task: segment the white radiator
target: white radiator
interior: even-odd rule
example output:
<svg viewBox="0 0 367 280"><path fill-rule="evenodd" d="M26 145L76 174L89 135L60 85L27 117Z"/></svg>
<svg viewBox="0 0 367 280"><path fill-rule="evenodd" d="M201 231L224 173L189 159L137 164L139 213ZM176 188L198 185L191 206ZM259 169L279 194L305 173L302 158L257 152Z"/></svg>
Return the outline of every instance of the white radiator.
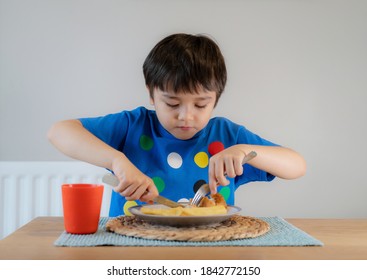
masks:
<svg viewBox="0 0 367 280"><path fill-rule="evenodd" d="M68 161L62 162L3 162L0 162L0 239L5 237L37 216L63 216L62 209L61 185L65 183L101 183L102 176L107 173L105 169L81 162ZM101 216L108 216L111 192L112 190L109 186L105 185L101 212Z"/></svg>

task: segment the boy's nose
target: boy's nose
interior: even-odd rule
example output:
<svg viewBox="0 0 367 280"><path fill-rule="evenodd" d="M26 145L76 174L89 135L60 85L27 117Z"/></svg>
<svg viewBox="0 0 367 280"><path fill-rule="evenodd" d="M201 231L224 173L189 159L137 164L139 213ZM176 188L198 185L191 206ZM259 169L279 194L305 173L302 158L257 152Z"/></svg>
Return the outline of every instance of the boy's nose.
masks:
<svg viewBox="0 0 367 280"><path fill-rule="evenodd" d="M189 106L182 106L182 107L179 112L178 119L181 120L192 120L193 118L191 107L190 109Z"/></svg>

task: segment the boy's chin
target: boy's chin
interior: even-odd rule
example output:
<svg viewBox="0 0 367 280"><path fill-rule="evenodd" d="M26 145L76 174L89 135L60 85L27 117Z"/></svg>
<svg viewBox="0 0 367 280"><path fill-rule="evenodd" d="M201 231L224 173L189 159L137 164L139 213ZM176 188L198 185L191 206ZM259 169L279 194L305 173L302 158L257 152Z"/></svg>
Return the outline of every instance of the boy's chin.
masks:
<svg viewBox="0 0 367 280"><path fill-rule="evenodd" d="M193 133L178 133L172 132L174 133L171 133L174 137L180 140L188 140L194 137L196 133L197 132Z"/></svg>

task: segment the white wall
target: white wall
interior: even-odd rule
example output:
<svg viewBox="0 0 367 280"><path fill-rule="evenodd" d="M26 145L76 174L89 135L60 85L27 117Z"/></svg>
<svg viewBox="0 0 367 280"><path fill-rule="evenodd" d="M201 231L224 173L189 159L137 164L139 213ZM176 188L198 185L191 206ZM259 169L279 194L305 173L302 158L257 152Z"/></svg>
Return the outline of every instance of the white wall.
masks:
<svg viewBox="0 0 367 280"><path fill-rule="evenodd" d="M366 146L367 92L367 2L362 0L329 1L255 0L230 1L198 0L181 1L163 0L116 1L48 0L0 0L0 161L69 161L47 142L45 135L51 124L61 119L100 115L142 105L149 106L141 69L144 60L149 51L158 40L173 32L210 33L221 47L226 59L229 77L227 87L215 114L226 116L271 140L298 150L308 161L308 174L297 181L277 180L269 184L255 183L242 188L237 192L237 203L250 215L294 217L367 217L367 187L365 181L367 150Z"/></svg>

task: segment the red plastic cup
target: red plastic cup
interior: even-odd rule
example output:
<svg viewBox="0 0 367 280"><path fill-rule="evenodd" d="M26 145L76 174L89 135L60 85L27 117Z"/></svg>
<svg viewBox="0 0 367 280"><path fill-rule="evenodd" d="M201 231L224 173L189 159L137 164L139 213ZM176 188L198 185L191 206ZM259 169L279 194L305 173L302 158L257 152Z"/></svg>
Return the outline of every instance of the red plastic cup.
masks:
<svg viewBox="0 0 367 280"><path fill-rule="evenodd" d="M95 233L98 229L99 220L100 216L103 192L103 185L93 184L62 184L62 191L63 209L64 217L64 225L66 232L74 234L90 234Z"/></svg>

